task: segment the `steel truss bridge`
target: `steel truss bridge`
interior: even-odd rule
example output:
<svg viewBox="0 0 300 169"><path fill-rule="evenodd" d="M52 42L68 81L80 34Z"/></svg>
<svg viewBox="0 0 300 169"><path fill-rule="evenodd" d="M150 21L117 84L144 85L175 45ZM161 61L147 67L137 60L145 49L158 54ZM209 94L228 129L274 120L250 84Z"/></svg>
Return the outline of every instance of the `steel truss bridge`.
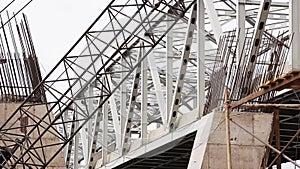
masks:
<svg viewBox="0 0 300 169"><path fill-rule="evenodd" d="M196 129L194 125L199 123L199 119L224 104L224 94L223 89L226 85L230 90L230 101L235 102L254 92L259 91L258 85L281 75L288 65L286 60L290 53L290 60L293 68L300 68L299 52L300 40L299 30L300 4L297 0L264 0L260 1L252 0L150 0L113 0L109 4L50 72L16 110L0 128L1 147L6 147L1 151L1 168L47 168L62 152L66 168L122 167L122 163L141 158L153 148L134 154L133 150L143 146L151 145L157 139L155 135L161 137L153 147L166 146L161 150L171 150L168 146L175 141L176 145L171 146L182 150L188 145L192 144ZM251 101L258 103L264 103L272 100L276 93L270 92ZM292 114L286 114L280 118L299 119L299 109ZM191 147L180 154L186 161ZM152 163L161 166L175 162L169 159L162 163ZM37 99L39 93L44 93L46 97L42 99ZM297 129L293 129L286 137L291 137ZM300 158L292 152L288 154L293 158ZM295 152L299 146L298 141L294 146ZM19 119L26 119L27 123L21 123ZM182 140L175 140L186 137L186 142ZM129 165L138 165L137 161ZM292 124L298 124L295 119ZM165 136L171 139L164 140Z"/></svg>

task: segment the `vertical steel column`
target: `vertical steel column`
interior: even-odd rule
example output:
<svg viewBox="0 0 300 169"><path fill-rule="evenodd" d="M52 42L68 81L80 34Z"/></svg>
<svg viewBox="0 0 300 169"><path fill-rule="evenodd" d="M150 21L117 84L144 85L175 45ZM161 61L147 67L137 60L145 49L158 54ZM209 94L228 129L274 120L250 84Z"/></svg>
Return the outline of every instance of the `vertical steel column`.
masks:
<svg viewBox="0 0 300 169"><path fill-rule="evenodd" d="M241 60L239 59L244 57L242 55L243 53L243 46L245 39L245 23L246 15L245 4L245 0L237 0L238 2L236 6L236 13L237 27L237 31L239 34L239 38L237 46L237 54L236 61Z"/></svg>
<svg viewBox="0 0 300 169"><path fill-rule="evenodd" d="M87 164L89 159L87 158L89 158L88 155L88 144L87 133L86 135L87 131L85 130L87 130L86 126L87 124L83 126L83 130L80 131L81 138L80 142L82 143L82 151L84 159L83 158L82 162L85 166ZM81 119L82 118L80 114L78 118L79 119ZM79 121L79 126L81 125Z"/></svg>
<svg viewBox="0 0 300 169"><path fill-rule="evenodd" d="M164 126L166 126L167 122L166 115L166 106L165 104L166 102L164 98L161 86L160 79L156 62L155 61L153 55L154 57L153 51L151 51L148 56L147 59L149 66L150 71L153 83L155 91L155 94L157 98L158 102L159 109L161 116L162 121Z"/></svg>
<svg viewBox="0 0 300 169"><path fill-rule="evenodd" d="M131 131L132 127L134 110L136 106L136 100L138 93L138 88L140 81L141 69L141 65L138 65L133 75L133 82L131 90L130 99L129 101L128 112L125 123L124 128L125 129L122 144L123 144L123 148L122 153L124 154L128 152L131 144Z"/></svg>
<svg viewBox="0 0 300 169"><path fill-rule="evenodd" d="M248 95L250 91L249 88L251 87L253 75L256 73L254 73L257 59L259 52L260 45L262 40L262 38L269 12L271 4L271 0L262 0L261 3L260 9L259 9L256 23L254 28L255 28L251 44L250 49L249 55L250 55L248 62L248 63L244 77L245 80L244 81L242 90L242 95L244 96Z"/></svg>
<svg viewBox="0 0 300 169"><path fill-rule="evenodd" d="M101 106L99 106L97 112L95 116L95 120L90 120L94 122L93 125L94 126L90 128L92 129L88 129L88 131L90 130L91 131L91 135L89 135L89 137L88 141L90 142L89 144L88 151L89 153L87 157L84 158L88 158L87 166L89 166L89 168L94 168L94 167L96 163L96 158L95 160L96 153L98 136L100 132L100 123L102 119L104 124L104 119L100 116L102 116L102 114L107 113L107 110L102 110L105 109ZM99 102L100 105L103 101L103 98L101 96L98 102ZM104 133L104 127L102 130L102 133ZM108 103L107 102L102 106L106 107L104 106ZM103 150L103 144L102 146L102 152ZM91 86L90 84L90 88L92 88ZM105 81L104 79L103 81ZM90 100L92 100L91 98Z"/></svg>
<svg viewBox="0 0 300 169"><path fill-rule="evenodd" d="M90 120L87 125L88 125L87 133L88 139L88 147L87 151L89 156L87 157L90 158L91 156L91 151L92 143L94 135L93 130L94 124L96 121L97 117L96 116L95 120ZM93 100L94 99L88 99L88 109L87 113L89 113L93 112L94 107ZM88 88L88 95L89 97L93 97L94 95L93 89L93 85L90 84ZM95 132L95 127L94 130Z"/></svg>
<svg viewBox="0 0 300 169"><path fill-rule="evenodd" d="M68 144L69 145L65 147L64 151L65 151L66 167L69 168L70 168L70 163L72 150L73 142L75 138L71 140ZM76 113L75 111L71 112L73 113L72 116L74 117L69 117L70 118L72 118L73 122L71 124L70 133L65 133L66 135L69 134L73 134L75 129L76 129ZM68 113L66 113L65 116L65 120L68 121ZM69 126L65 126L66 128ZM76 152L77 151L73 152L76 153ZM75 164L75 161L74 162Z"/></svg>
<svg viewBox="0 0 300 169"><path fill-rule="evenodd" d="M108 144L107 144L108 142L108 136L107 138L108 132L108 103L106 103L108 102L104 103L102 115L103 115L103 120L102 137L102 165L105 165L107 162Z"/></svg>
<svg viewBox="0 0 300 169"><path fill-rule="evenodd" d="M300 56L299 58L300 50L300 1L298 0L290 0L289 9L290 7L290 30L291 34L295 34L294 35L291 47L291 54L292 68L299 69L300 67Z"/></svg>
<svg viewBox="0 0 300 169"><path fill-rule="evenodd" d="M72 144L71 145L70 142L72 143L72 141L74 140L70 141L66 147L64 149L64 157L66 161L66 164L67 168L68 168L70 160L68 160L68 156L69 156L72 154L70 153L72 148ZM70 114L66 113L64 115L64 119L67 119L69 115ZM70 152L68 152L68 149L70 149ZM65 133L63 134L67 134L69 133ZM71 129L72 131L72 126Z"/></svg>
<svg viewBox="0 0 300 169"><path fill-rule="evenodd" d="M196 28L197 8L196 4L194 4L191 12L190 13L188 24L185 37L184 46L181 58L180 65L179 74L176 82L176 86L174 91L172 103L172 107L170 112L168 112L170 117L168 122L168 126L170 130L174 130L176 127L176 123L175 125L178 115L179 105L181 101L182 90L184 83L184 78L186 73L187 67L187 65L189 61L190 54L194 31Z"/></svg>
<svg viewBox="0 0 300 169"><path fill-rule="evenodd" d="M166 55L166 113L166 119L169 119L169 113L167 113L171 111L172 98L173 88L173 81L172 77L173 73L173 59L174 55L173 50L173 31L172 29L168 32L167 36L166 49L167 54ZM169 22L167 22L167 28L169 28L171 23ZM171 20L171 16L167 16L169 20L169 17Z"/></svg>
<svg viewBox="0 0 300 169"><path fill-rule="evenodd" d="M121 154L120 148L121 150L121 138L122 140L121 134L122 136L120 121L119 117L116 103L115 98L115 93L113 93L109 99L109 105L111 109L112 119L115 132L115 135L116 149L118 149ZM112 86L113 85L112 81L111 76L110 74L107 74L108 82L108 84Z"/></svg>
<svg viewBox="0 0 300 169"><path fill-rule="evenodd" d="M217 42L218 43L219 43L220 37L223 33L222 28L220 22L218 18L218 16L217 12L215 8L212 0L203 0L203 1L205 5L206 9L211 25L212 29L214 33L215 38Z"/></svg>
<svg viewBox="0 0 300 169"><path fill-rule="evenodd" d="M79 152L79 135L78 133L75 137L74 146L74 152ZM74 169L78 169L79 168L78 163L79 159L78 161L78 153L75 153L74 156ZM79 125L79 122L76 121L75 124L75 130L77 130ZM78 118L76 113L75 115L75 119L76 119Z"/></svg>
<svg viewBox="0 0 300 169"><path fill-rule="evenodd" d="M126 101L127 94L127 90L126 81L120 85L121 94L120 101L120 124L121 128L120 133L121 137L120 138L120 147L116 147L119 149L119 153L121 154L123 153L123 149L124 147L123 142L125 135L124 136L125 130L125 125L127 114L128 114L126 110L126 106L127 100ZM121 74L121 79L124 79L126 75L126 68L122 66L121 69L122 73ZM122 56L121 61L121 63L122 65L126 65L126 59L124 57L126 56Z"/></svg>
<svg viewBox="0 0 300 169"><path fill-rule="evenodd" d="M204 24L205 10L203 0L197 0L197 45L197 66L198 64L197 73L197 103L197 108L199 113L199 117L200 119L203 115L204 106L205 100L205 33L205 22Z"/></svg>
<svg viewBox="0 0 300 169"><path fill-rule="evenodd" d="M147 124L148 126L147 119L147 99L148 101L147 94L147 68L148 70L147 63L147 59L145 59L142 61L141 70L141 132L142 144L146 144L147 142ZM142 56L144 55L144 51L142 48L141 51L140 50Z"/></svg>

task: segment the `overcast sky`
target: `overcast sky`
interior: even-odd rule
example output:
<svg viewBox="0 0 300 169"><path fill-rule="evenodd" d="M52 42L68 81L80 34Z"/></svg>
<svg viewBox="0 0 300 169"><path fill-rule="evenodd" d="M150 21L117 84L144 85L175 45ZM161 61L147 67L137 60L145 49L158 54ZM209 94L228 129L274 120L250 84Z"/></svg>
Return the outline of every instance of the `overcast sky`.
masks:
<svg viewBox="0 0 300 169"><path fill-rule="evenodd" d="M41 66L45 68L47 72L56 64L85 31L106 6L110 0L34 0L24 11L24 13L27 14L35 47ZM44 70L41 71L45 74Z"/></svg>

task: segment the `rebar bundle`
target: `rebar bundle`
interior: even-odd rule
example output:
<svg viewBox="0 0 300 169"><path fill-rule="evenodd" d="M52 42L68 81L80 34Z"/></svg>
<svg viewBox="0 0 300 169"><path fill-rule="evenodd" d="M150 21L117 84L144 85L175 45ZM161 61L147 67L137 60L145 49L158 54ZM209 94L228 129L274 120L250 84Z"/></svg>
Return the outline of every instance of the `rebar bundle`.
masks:
<svg viewBox="0 0 300 169"><path fill-rule="evenodd" d="M38 62L33 43L27 19L24 13L20 22L18 23L16 18L12 19L7 13L8 22L3 23L2 17L1 19L0 40L0 102L19 102L24 100L34 89L41 81L42 78ZM37 102L41 102L45 99L42 91L38 90L35 94L35 98L30 101Z"/></svg>
<svg viewBox="0 0 300 169"><path fill-rule="evenodd" d="M237 31L235 30L227 32L223 35L220 41L212 74L210 80L210 88L208 92L208 98L206 104L206 112L208 112L224 103L224 87L227 86L230 91L229 99L232 101L237 101L251 93L259 91L258 85L280 76L283 72L285 65L291 41L292 40L291 35L286 32L279 33L275 36L265 31L261 41L255 66L253 73L253 77L249 80L247 66L251 58L249 51L251 47L253 34L253 29L247 29L245 40L242 49L242 53L239 57L237 54L237 45L239 37L236 33ZM256 102L263 102L268 100L275 95L275 90L254 100Z"/></svg>

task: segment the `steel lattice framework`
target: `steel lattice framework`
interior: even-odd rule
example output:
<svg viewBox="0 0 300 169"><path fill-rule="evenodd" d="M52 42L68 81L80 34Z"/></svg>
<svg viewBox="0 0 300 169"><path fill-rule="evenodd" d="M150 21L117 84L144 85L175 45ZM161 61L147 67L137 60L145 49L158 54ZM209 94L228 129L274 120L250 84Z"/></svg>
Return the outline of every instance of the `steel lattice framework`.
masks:
<svg viewBox="0 0 300 169"><path fill-rule="evenodd" d="M35 168L46 167L55 157L74 137L85 124L98 113L100 113L104 104L132 72L139 66L141 62L152 50L156 46L164 46L162 39L181 17L182 18L195 2L171 1L160 1L156 3L152 3L149 1L129 1L121 3L113 0L75 44L44 79L35 90L44 90L48 98L46 103L42 105L44 110L38 117L34 112L33 106L37 106L40 104L30 102L32 95L29 96L1 128L1 142L14 151L9 151L11 156L4 164L4 168L15 168L19 165L26 168ZM20 126L18 118L27 116L35 125ZM43 143L43 138L49 137L51 135L58 139L50 144ZM78 55L74 55L74 51L83 44L87 46L83 52ZM167 22L171 25L160 32L154 30ZM108 78L112 76L116 76L120 79L114 84ZM28 132L24 133L17 132L22 127L26 127ZM102 30L102 22L109 20L109 23ZM93 90L93 95L86 95L86 90ZM127 121L129 126L131 122L130 114L133 113L130 109L129 116ZM134 54L136 49L145 54L142 55ZM73 123L79 123L75 130L71 125L76 125ZM135 78L139 78L138 70L135 75ZM135 102L134 94L130 101ZM99 120L96 120L96 128L99 124ZM124 22L118 19L125 17ZM91 153L95 153L95 148L93 148ZM97 102L96 107L93 107L96 100ZM67 119L70 115L74 119ZM36 138L32 136L38 134ZM57 88L58 85L63 88ZM48 152L54 152L50 155ZM96 144L95 140L92 144Z"/></svg>
<svg viewBox="0 0 300 169"><path fill-rule="evenodd" d="M160 127L164 128L163 133L171 133L177 130L182 118L191 111L198 111L194 115L192 123L211 110L223 104L223 89L225 85L232 89L230 99L237 101L252 92L258 90L257 85L280 75L284 69L287 52L290 48L295 48L295 44L289 47L293 36L284 30L289 28L289 5L296 2L270 0L258 1L251 0L247 1L217 0L129 0L125 1L113 0L59 62L41 82L30 95L0 128L0 143L6 147L5 156L1 162L2 168L45 168L60 154L64 155L67 168L94 168L98 159L101 167L110 164L112 156L121 157L126 156L134 146L132 141L140 139L142 145L147 145L149 131ZM45 93L47 99L42 102L34 102L35 93ZM269 95L265 95L255 101L261 102L269 99ZM19 121L23 118L28 118L29 122L25 125ZM272 54L281 60L269 59ZM233 21L236 29L232 30ZM294 56L295 66L297 62Z"/></svg>

